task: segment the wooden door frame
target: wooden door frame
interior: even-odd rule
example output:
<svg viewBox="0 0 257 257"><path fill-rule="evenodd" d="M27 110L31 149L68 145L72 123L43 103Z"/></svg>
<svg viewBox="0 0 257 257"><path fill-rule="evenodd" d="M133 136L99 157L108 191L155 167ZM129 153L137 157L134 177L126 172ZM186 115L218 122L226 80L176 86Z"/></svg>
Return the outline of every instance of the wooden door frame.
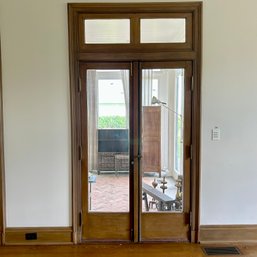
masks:
<svg viewBox="0 0 257 257"><path fill-rule="evenodd" d="M4 232L5 228L5 186L4 173L5 175L4 168L4 148L3 129L3 110L2 81L2 70L1 41L1 37L0 39L0 245L3 244L3 240L2 236Z"/></svg>
<svg viewBox="0 0 257 257"><path fill-rule="evenodd" d="M81 179L81 161L80 157L81 135L80 127L81 123L80 118L80 108L79 97L80 89L79 66L80 61L160 61L191 61L193 66L192 91L192 144L191 149L192 153L191 166L191 219L191 242L198 242L199 220L199 196L200 174L200 119L201 115L200 111L201 95L201 39L202 23L201 25L202 13L202 2L190 2L170 3L166 3L123 3L115 4L108 3L72 4L68 4L69 49L70 81L71 122L71 142L72 164L72 208L73 240L75 244L81 242ZM87 50L81 48L81 15L86 14L94 15L95 14L104 13L109 15L113 13L137 13L135 12L156 14L161 13L190 13L192 17L192 43L190 47L179 49L174 44L167 47L162 44L157 47L153 46L149 46L146 50L140 51L136 48L131 48L122 52L120 47L100 46L98 45L97 49L91 48ZM138 192L135 192L134 199L137 197Z"/></svg>

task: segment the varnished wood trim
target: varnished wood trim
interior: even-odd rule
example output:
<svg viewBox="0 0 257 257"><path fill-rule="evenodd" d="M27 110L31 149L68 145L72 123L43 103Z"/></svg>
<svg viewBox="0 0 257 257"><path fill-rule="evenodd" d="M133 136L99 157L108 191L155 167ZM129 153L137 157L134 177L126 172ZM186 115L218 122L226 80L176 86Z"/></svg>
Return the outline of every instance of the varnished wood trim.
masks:
<svg viewBox="0 0 257 257"><path fill-rule="evenodd" d="M201 2L187 3L159 3L134 3L130 4L126 3L86 3L82 4L78 3L68 4L69 14L74 18L72 23L69 20L69 24L74 24L73 25L73 33L76 34L76 45L78 52L83 52L94 53L98 52L105 53L122 53L130 51L135 52L142 53L146 51L155 52L163 52L173 50L173 51L186 52L194 51L197 44L194 43L199 39L194 37L194 17L198 12L202 3ZM84 43L84 18L106 18L121 17L129 18L131 21L131 44L94 44L92 45ZM139 42L139 31L135 30L135 26L139 26L139 20L144 17L152 18L165 17L181 17L186 19L186 43L165 43L143 44ZM138 57L138 54L134 53L134 55Z"/></svg>
<svg viewBox="0 0 257 257"><path fill-rule="evenodd" d="M79 61L96 62L111 61L135 62L142 61L192 61L193 65L194 87L195 88L192 94L192 137L193 157L191 163L191 171L192 177L190 186L192 219L191 220L191 242L198 242L199 220L199 197L200 169L200 120L201 92L200 88L201 72L201 32L202 26L201 22L202 8L202 2L166 3L157 3L85 3L76 3L68 4L69 14L69 38L70 62L71 116L72 138L71 142L72 148L73 200L73 211L74 243L80 242L81 234L81 228L78 224L78 214L81 208L81 165L77 157L77 149L79 144L80 136L79 99L77 90L79 74L78 69ZM101 52L94 51L86 53L81 50L79 46L79 15L84 13L91 14L131 13L135 12L135 8L138 13L163 13L174 12L183 13L188 12L192 13L192 25L194 33L192 36L192 48L188 49L171 49L171 51L167 49L162 49L158 52L151 49L134 49L130 51L119 52L119 51ZM136 220L133 227L138 226ZM138 183L136 178L133 183ZM138 31L134 31L135 36ZM137 231L134 235L138 236ZM136 190L135 195L139 192Z"/></svg>
<svg viewBox="0 0 257 257"><path fill-rule="evenodd" d="M150 241L173 241L177 242L179 241L188 242L188 231L190 230L189 225L188 215L186 213L182 214L178 213L162 213L162 217L157 213L142 213L141 218L141 238L143 242Z"/></svg>
<svg viewBox="0 0 257 257"><path fill-rule="evenodd" d="M130 236L130 214L128 213L89 213L85 215L85 224L83 224L83 240L88 241L95 241L93 242L99 241L103 242L104 241L111 241L115 242L120 241L129 242L131 241Z"/></svg>
<svg viewBox="0 0 257 257"><path fill-rule="evenodd" d="M116 241L120 240L125 241L131 241L131 230L130 230L133 220L130 219L130 214L125 212L119 213L100 213L90 212L87 199L88 199L88 124L87 115L88 111L87 100L87 79L86 75L88 69L125 69L129 70L131 67L130 63L103 63L80 63L81 91L81 104L80 102L81 110L81 131L84 131L81 134L81 144L83 149L82 153L81 170L82 174L81 178L81 182L83 186L81 191L82 195L82 210L83 214L82 217L83 221L82 228L82 239L88 241L92 241L107 240Z"/></svg>
<svg viewBox="0 0 257 257"><path fill-rule="evenodd" d="M141 187L139 190L140 179L138 158L134 158L139 155L139 141L137 140L139 137L139 130L138 132L140 114L138 112L140 99L136 96L139 91L139 63L134 61L132 68L132 74L133 72L132 81L132 85L130 95L130 135L132 142L130 145L130 154L131 152L130 161L130 169L132 173L130 176L130 186L134 184L134 190L130 190L132 191L131 199L133 200L130 204L130 209L133 210L133 216L131 216L131 224L133 224L133 231L134 229L133 238L133 242L140 242L140 219L139 212L141 208L140 206L141 202Z"/></svg>
<svg viewBox="0 0 257 257"><path fill-rule="evenodd" d="M2 234L4 230L5 220L5 211L4 213L5 207L5 192L4 173L4 148L3 129L3 110L2 91L2 73L1 44L1 37L0 39L0 246L2 243Z"/></svg>
<svg viewBox="0 0 257 257"><path fill-rule="evenodd" d="M174 61L185 60L183 61L191 60L195 60L197 55L197 53L193 51L187 52L160 52L156 53L146 52L132 52L124 51L124 53L115 53L115 56L112 52L106 53L102 53L98 52L94 53L78 53L77 56L78 60L85 61L138 61Z"/></svg>
<svg viewBox="0 0 257 257"><path fill-rule="evenodd" d="M53 244L69 244L73 242L72 229L71 227L43 227L45 228L40 227L36 227L34 228L6 228L4 235L3 233L4 244L7 245L32 245ZM26 234L28 233L37 233L37 239L31 240L26 240Z"/></svg>
<svg viewBox="0 0 257 257"><path fill-rule="evenodd" d="M119 10L115 13L108 14L98 13L91 14L86 12L89 9L83 9L81 14L79 14L79 26L78 30L79 38L79 46L80 51L85 52L114 52L135 51L141 52L148 51L155 52L164 51L168 51L172 49L178 51L188 51L192 50L192 34L193 36L192 27L192 14L190 10L184 13L182 12L175 12L174 10L166 14L165 6L164 4L162 12L146 13L139 13L136 8L133 13L119 13L118 14ZM130 31L131 39L130 37L131 42L127 44L87 44L84 42L85 36L85 31L84 20L89 19L107 19L109 18L125 18L130 19L132 29ZM140 43L140 33L139 29L140 25L140 20L146 18L186 18L186 42L182 43ZM133 28L138 28L138 33L134 33Z"/></svg>
<svg viewBox="0 0 257 257"><path fill-rule="evenodd" d="M180 12L193 11L199 7L203 3L199 1L197 2L165 2L167 3L161 2L143 3L69 3L68 5L72 8L78 12L84 11L86 7L86 13L118 13L116 12L123 13L133 13L136 9L138 13L147 13L151 12L154 13L173 12Z"/></svg>
<svg viewBox="0 0 257 257"><path fill-rule="evenodd" d="M78 127L80 123L79 102L79 98L80 98L78 90L79 84L79 77L78 62L75 55L78 43L77 40L78 36L77 31L73 28L79 25L76 24L77 19L77 15L73 8L68 4L68 21L69 43L69 60L70 92L70 97L71 119L71 153L72 175L72 218L73 238L73 242L77 243L81 242L81 228L78 217L81 210L81 162L78 157L78 147L80 144L80 131Z"/></svg>
<svg viewBox="0 0 257 257"><path fill-rule="evenodd" d="M200 206L199 202L200 174L200 160L201 130L201 84L202 52L202 4L199 4L194 13L194 39L194 48L196 52L196 57L193 63L193 77L192 82L194 86L192 94L192 152L193 154L191 162L191 210L192 214L191 221L191 242L195 243L199 241L199 237L198 233L200 224L199 221L199 210Z"/></svg>
<svg viewBox="0 0 257 257"><path fill-rule="evenodd" d="M2 165L0 167L0 246L2 243L2 236L3 226L3 213L2 202L3 204L2 193L3 187L2 174L3 170L2 169ZM3 121L1 113L2 113L2 72L1 55L1 40L0 43L0 124L3 124ZM3 151L2 142L0 142L0 162L2 163L2 153ZM0 132L1 134L1 130Z"/></svg>
<svg viewBox="0 0 257 257"><path fill-rule="evenodd" d="M257 225L204 225L200 226L200 235L199 239L200 243L213 243L257 243Z"/></svg>

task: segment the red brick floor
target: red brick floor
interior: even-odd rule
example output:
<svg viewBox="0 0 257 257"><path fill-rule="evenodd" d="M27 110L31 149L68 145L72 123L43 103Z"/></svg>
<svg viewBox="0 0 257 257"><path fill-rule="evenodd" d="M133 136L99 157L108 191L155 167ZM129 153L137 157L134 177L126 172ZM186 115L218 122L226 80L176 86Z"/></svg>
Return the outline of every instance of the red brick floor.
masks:
<svg viewBox="0 0 257 257"><path fill-rule="evenodd" d="M120 174L116 175L111 173L101 173L100 175L96 175L96 182L91 184L91 211L100 212L129 212L129 178L128 174ZM166 178L168 189L164 192L174 198L176 193L176 189L174 181L170 178ZM155 178L153 176L143 177L143 182L151 185L154 179ZM160 183L161 178L156 178ZM158 184L157 189L161 190L159 186ZM144 204L141 205L144 207ZM90 204L90 198L89 201Z"/></svg>

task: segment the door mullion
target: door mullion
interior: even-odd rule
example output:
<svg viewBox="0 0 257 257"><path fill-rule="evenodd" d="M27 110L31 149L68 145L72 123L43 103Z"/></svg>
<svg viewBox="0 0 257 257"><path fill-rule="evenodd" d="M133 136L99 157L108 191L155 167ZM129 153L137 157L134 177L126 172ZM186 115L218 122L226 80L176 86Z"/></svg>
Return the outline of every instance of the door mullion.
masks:
<svg viewBox="0 0 257 257"><path fill-rule="evenodd" d="M130 93L130 120L131 136L130 134L131 142L130 146L131 154L131 173L132 171L131 178L131 193L132 191L131 198L131 217L133 221L132 223L133 235L133 241L138 243L139 239L139 220L140 200L139 175L139 161L137 157L139 153L139 129L138 131L139 123L139 89L138 91L139 85L139 66L138 62L131 62L131 67L132 71Z"/></svg>

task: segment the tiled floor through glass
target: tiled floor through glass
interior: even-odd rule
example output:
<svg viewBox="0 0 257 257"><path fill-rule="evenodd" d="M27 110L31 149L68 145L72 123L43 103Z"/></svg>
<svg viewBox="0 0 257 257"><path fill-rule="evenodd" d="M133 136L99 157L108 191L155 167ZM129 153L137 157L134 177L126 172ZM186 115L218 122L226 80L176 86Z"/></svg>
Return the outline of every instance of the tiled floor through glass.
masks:
<svg viewBox="0 0 257 257"><path fill-rule="evenodd" d="M97 212L107 212L105 211L114 212L128 212L129 210L128 191L129 193L129 177L127 172L119 172L117 175L113 172L101 172L101 174L93 173L94 179L89 185L89 205L90 211ZM164 193L175 200L177 189L175 185L175 180L171 177L165 175L165 179L167 188ZM156 189L163 192L160 186L162 185L163 175L160 179L156 173L150 173L143 176L143 182L151 186L153 181L156 180L158 183ZM154 206L148 210L150 211L154 211L155 206ZM145 205L143 202L142 205L144 211Z"/></svg>

